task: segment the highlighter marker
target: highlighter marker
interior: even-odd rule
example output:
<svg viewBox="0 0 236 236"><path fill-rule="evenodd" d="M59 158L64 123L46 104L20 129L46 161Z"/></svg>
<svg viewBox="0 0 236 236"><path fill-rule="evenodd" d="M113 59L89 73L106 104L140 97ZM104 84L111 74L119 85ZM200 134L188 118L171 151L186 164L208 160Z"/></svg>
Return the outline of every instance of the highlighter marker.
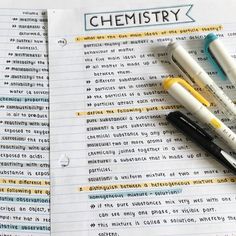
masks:
<svg viewBox="0 0 236 236"><path fill-rule="evenodd" d="M213 142L214 138L210 135L202 128L188 117L179 111L176 111L169 113L166 118L169 122L177 128L184 134L204 149L213 156L216 160L227 168L231 170L235 175L236 173L236 158L230 155L226 152L220 147L216 144Z"/></svg>
<svg viewBox="0 0 236 236"><path fill-rule="evenodd" d="M191 113L198 119L203 123L207 124L233 151L236 151L236 134L230 129L221 121L213 114L208 110L206 106L210 106L210 103L205 99L184 80L180 78L168 78L163 81L163 86L166 91L182 105Z"/></svg>
<svg viewBox="0 0 236 236"><path fill-rule="evenodd" d="M231 100L215 83L209 76L200 66L189 54L179 43L175 42L168 45L168 54L170 62L180 71L184 78L189 82L198 84L198 86L206 91L210 97L212 97L216 105L220 106L222 112L226 115L231 119L236 119L236 106Z"/></svg>
<svg viewBox="0 0 236 236"><path fill-rule="evenodd" d="M227 50L221 41L214 33L209 33L204 40L204 49L206 54L210 60L210 62L214 65L222 79L224 80L228 77L232 84L236 86L236 62L230 55L227 51Z"/></svg>

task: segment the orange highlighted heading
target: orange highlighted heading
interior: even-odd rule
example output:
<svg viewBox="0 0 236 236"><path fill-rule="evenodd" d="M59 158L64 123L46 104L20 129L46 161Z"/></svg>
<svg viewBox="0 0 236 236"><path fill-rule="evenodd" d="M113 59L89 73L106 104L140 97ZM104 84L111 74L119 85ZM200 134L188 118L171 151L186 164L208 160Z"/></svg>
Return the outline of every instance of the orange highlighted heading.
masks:
<svg viewBox="0 0 236 236"><path fill-rule="evenodd" d="M96 35L86 36L79 36L75 38L76 43L77 42L96 41L103 40L108 40L129 39L135 38L152 37L161 37L175 35L184 34L188 34L206 32L217 32L222 30L224 26L220 25L210 25L208 26L195 27L183 28L175 28L163 30L153 31L137 32L127 33L107 34Z"/></svg>

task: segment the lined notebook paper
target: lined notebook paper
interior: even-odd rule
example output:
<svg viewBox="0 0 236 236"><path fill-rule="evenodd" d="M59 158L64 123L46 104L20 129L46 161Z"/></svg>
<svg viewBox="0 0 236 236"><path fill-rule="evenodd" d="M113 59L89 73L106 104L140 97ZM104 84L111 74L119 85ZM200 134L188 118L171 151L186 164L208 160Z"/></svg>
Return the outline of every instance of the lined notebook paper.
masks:
<svg viewBox="0 0 236 236"><path fill-rule="evenodd" d="M224 1L191 1L191 3L180 5L178 1L150 1L148 6L142 1L129 1L124 5L117 3L113 7L108 0L101 5L87 6L83 5L77 10L49 10L50 95L50 151L52 196L51 201L52 236L88 236L169 235L186 235L233 236L236 231L236 220L235 177L228 171L171 126L165 119L165 115L174 110L181 110L186 113L161 87L162 78L178 74L169 64L166 53L166 45L172 40L178 40L204 68L232 99L236 99L236 89L227 82L221 81L208 62L203 52L203 37L210 32L215 32L221 37L231 54L235 56L235 19L234 15L235 1L229 1L226 7ZM205 6L215 4L205 16ZM235 130L235 123L227 124ZM218 115L218 110L211 109Z"/></svg>
<svg viewBox="0 0 236 236"><path fill-rule="evenodd" d="M1 133L0 151L0 236L11 236L50 235L49 207L49 131L48 112L49 108L48 103L48 66L47 43L47 25L46 12L41 10L23 10L0 9L0 71L1 75L0 90L0 135Z"/></svg>

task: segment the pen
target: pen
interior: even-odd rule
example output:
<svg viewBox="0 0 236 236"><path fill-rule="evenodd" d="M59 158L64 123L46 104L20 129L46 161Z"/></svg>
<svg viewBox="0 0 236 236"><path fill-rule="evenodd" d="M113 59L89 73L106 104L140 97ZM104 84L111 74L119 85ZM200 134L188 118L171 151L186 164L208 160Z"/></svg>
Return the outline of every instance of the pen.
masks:
<svg viewBox="0 0 236 236"><path fill-rule="evenodd" d="M209 33L204 40L204 48L205 52L208 57L208 58L215 67L216 68L218 73L221 77L222 79L226 79L226 77L228 77L232 84L236 85L236 63L234 59L230 56L225 47L218 37L213 33Z"/></svg>
<svg viewBox="0 0 236 236"><path fill-rule="evenodd" d="M215 83L208 75L200 66L189 54L181 45L176 42L168 44L168 54L170 61L181 73L188 82L198 84L198 86L205 90L214 100L217 106L219 105L223 113L231 119L236 119L236 106L230 99Z"/></svg>
<svg viewBox="0 0 236 236"><path fill-rule="evenodd" d="M199 145L209 153L212 154L215 159L227 168L231 170L235 175L236 173L236 159L227 153L223 150L217 145L213 142L213 137L208 134L207 132L186 116L180 112L179 111L175 111L168 114L166 118L169 122L181 131L193 141Z"/></svg>
<svg viewBox="0 0 236 236"><path fill-rule="evenodd" d="M204 106L210 106L209 102L204 98L195 90L184 80L180 78L168 78L163 81L163 88L167 91L181 104L190 112L195 116L202 122L208 124L211 129L215 131L215 132L232 150L236 151L236 134L231 130L221 121Z"/></svg>

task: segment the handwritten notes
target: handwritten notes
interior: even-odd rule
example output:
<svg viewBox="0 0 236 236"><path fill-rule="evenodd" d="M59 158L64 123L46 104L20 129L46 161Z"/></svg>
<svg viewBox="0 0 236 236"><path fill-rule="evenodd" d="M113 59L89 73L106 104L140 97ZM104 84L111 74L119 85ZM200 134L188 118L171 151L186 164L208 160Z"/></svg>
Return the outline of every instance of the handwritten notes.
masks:
<svg viewBox="0 0 236 236"><path fill-rule="evenodd" d="M157 27L143 27L130 29L87 31L84 19L89 15L94 16L94 12L102 12L99 17L105 16L111 12L125 9L117 4L111 9L97 9L90 5L88 10L82 6L80 10L49 10L50 93L50 115L52 207L52 236L85 236L89 235L94 236L163 235L184 235L233 236L236 229L236 219L235 178L232 174L175 129L166 121L165 116L170 111L183 108L162 89L161 82L163 78L177 73L169 64L166 52L166 45L172 40L181 41L191 54L214 78L232 98L236 98L235 88L228 83L220 80L207 62L202 50L202 40L207 33L213 31L220 34L226 45L232 49L231 53L235 54L234 48L235 26L231 8L225 8L229 13L223 19L215 17L223 6L219 4L212 11L208 12L209 19L207 23L202 12L206 5L205 1L193 1L194 16L197 23L181 24ZM142 1L129 1L126 6L130 12L133 8L146 10ZM93 24L98 24L98 18L90 18ZM212 108L216 115L220 112ZM157 6L154 2L149 8ZM228 124L235 128L234 123Z"/></svg>
<svg viewBox="0 0 236 236"><path fill-rule="evenodd" d="M0 59L1 63L0 70L1 75L0 88L1 93L0 98L0 132L1 136L0 149L0 235L16 236L41 235L50 235L49 206L49 130L48 113L49 109L48 100L48 65L47 42L47 20L45 11L37 10L18 10L0 9Z"/></svg>

